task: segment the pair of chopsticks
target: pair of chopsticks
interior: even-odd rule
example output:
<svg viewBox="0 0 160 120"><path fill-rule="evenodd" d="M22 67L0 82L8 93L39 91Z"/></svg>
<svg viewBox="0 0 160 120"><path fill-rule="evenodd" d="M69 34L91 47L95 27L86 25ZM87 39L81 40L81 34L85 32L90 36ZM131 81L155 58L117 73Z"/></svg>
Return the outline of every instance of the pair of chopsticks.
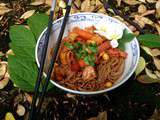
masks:
<svg viewBox="0 0 160 120"><path fill-rule="evenodd" d="M46 57L47 50L49 41L50 34L51 32L53 19L55 7L56 5L56 0L52 0L52 5L50 13L50 19L49 17L48 27L46 33L45 40L44 44L40 63L40 67L38 73L38 75L34 91L35 92L33 98L32 102L31 109L29 116L29 120L35 120L36 118L39 114L46 92L49 82L54 65L55 61L56 61L56 57L60 46L63 35L65 28L69 15L71 7L72 1L73 0L69 0L66 7L66 11L62 24L59 35L57 41L56 45L55 46L53 54L51 59L49 68L47 72L47 77L46 77L44 85L42 87L42 91L40 95L41 96L38 96L40 86L42 79L43 70ZM39 97L39 101L37 107L36 109L36 105L37 99Z"/></svg>

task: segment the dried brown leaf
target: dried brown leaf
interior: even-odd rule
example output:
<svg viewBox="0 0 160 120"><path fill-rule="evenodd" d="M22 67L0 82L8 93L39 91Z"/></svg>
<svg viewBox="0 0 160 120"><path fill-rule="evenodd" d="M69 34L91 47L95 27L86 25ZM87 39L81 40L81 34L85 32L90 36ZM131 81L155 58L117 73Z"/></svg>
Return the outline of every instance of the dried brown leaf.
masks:
<svg viewBox="0 0 160 120"><path fill-rule="evenodd" d="M158 1L156 0L145 0L149 3L156 3Z"/></svg>
<svg viewBox="0 0 160 120"><path fill-rule="evenodd" d="M97 117L93 117L88 119L89 120L107 120L107 112L105 111L100 113L99 113Z"/></svg>
<svg viewBox="0 0 160 120"><path fill-rule="evenodd" d="M160 50L156 48L151 50L151 54L155 57L160 55Z"/></svg>
<svg viewBox="0 0 160 120"><path fill-rule="evenodd" d="M153 14L155 14L155 10L147 10L145 13L141 14L142 17L145 16Z"/></svg>
<svg viewBox="0 0 160 120"><path fill-rule="evenodd" d="M156 58L158 57L153 57L154 63L157 69L160 70L160 59Z"/></svg>
<svg viewBox="0 0 160 120"><path fill-rule="evenodd" d="M157 0L156 7L156 12L158 19L160 16L160 0L158 2Z"/></svg>
<svg viewBox="0 0 160 120"><path fill-rule="evenodd" d="M0 15L4 15L4 14L9 12L13 9L11 9L5 6L7 5L3 3L0 3Z"/></svg>
<svg viewBox="0 0 160 120"><path fill-rule="evenodd" d="M44 4L44 1L35 1L31 3L29 4L35 6L36 6Z"/></svg>
<svg viewBox="0 0 160 120"><path fill-rule="evenodd" d="M140 1L134 0L122 0L123 2L129 5L136 5L142 3Z"/></svg>
<svg viewBox="0 0 160 120"><path fill-rule="evenodd" d="M135 19L138 24L139 24L142 28L146 25L144 24L153 25L154 22L151 20L149 18L137 15L135 15Z"/></svg>
<svg viewBox="0 0 160 120"><path fill-rule="evenodd" d="M74 2L74 6L75 4L77 8L80 8L81 6L81 0L75 0Z"/></svg>
<svg viewBox="0 0 160 120"><path fill-rule="evenodd" d="M145 46L141 46L141 47L148 55L153 56L150 48Z"/></svg>
<svg viewBox="0 0 160 120"><path fill-rule="evenodd" d="M122 6L121 5L122 0L117 0L117 1L118 6Z"/></svg>
<svg viewBox="0 0 160 120"><path fill-rule="evenodd" d="M151 78L147 75L141 75L137 77L137 79L139 82L147 84L152 83L156 83L160 81L160 80L156 79L153 79Z"/></svg>
<svg viewBox="0 0 160 120"><path fill-rule="evenodd" d="M145 5L141 4L142 5L139 5L138 9L138 13L140 13L141 14L146 12L147 11L147 7Z"/></svg>
<svg viewBox="0 0 160 120"><path fill-rule="evenodd" d="M160 72L159 71L155 71L155 73L160 80Z"/></svg>
<svg viewBox="0 0 160 120"><path fill-rule="evenodd" d="M84 0L81 5L81 11L85 12L83 11L87 12L90 12L94 10L94 6L91 6L91 4L90 0Z"/></svg>
<svg viewBox="0 0 160 120"><path fill-rule="evenodd" d="M19 18L23 19L26 19L32 16L35 12L35 10L30 10L26 12Z"/></svg>
<svg viewBox="0 0 160 120"><path fill-rule="evenodd" d="M146 75L152 79L157 79L159 78L155 75L157 74L153 74L155 73L151 70L147 68L145 68Z"/></svg>
<svg viewBox="0 0 160 120"><path fill-rule="evenodd" d="M160 35L160 24L155 24L155 26L157 30L159 35Z"/></svg>
<svg viewBox="0 0 160 120"><path fill-rule="evenodd" d="M159 109L155 109L153 114L150 119L147 120L160 120L160 109L158 110Z"/></svg>

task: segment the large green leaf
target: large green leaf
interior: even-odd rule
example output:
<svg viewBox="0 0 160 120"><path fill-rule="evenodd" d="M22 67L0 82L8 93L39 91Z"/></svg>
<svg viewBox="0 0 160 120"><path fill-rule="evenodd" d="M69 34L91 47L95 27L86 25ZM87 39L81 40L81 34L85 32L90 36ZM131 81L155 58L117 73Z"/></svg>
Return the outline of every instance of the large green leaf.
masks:
<svg viewBox="0 0 160 120"><path fill-rule="evenodd" d="M35 61L35 57L34 53L35 49L35 39L33 33L28 29L21 25L16 26L18 25L10 27L9 33L11 41L11 44L10 44L13 51L16 55L17 57L28 58L33 61Z"/></svg>
<svg viewBox="0 0 160 120"><path fill-rule="evenodd" d="M122 38L118 40L118 41L122 43L126 43L131 41L135 38L134 34L130 33L129 33L127 29L124 29Z"/></svg>
<svg viewBox="0 0 160 120"><path fill-rule="evenodd" d="M44 29L46 26L47 28L47 25L49 17L45 14L36 14L32 16L27 20L27 23L29 26L31 30L35 36L35 37L37 40L39 36Z"/></svg>
<svg viewBox="0 0 160 120"><path fill-rule="evenodd" d="M152 48L156 47L160 47L160 35L152 34L146 34L138 36L138 39L141 44L148 47Z"/></svg>
<svg viewBox="0 0 160 120"><path fill-rule="evenodd" d="M34 85L36 81L37 77L38 70L37 65L33 62L32 62L28 59L21 59L15 56L10 55L8 59L9 68L9 72L11 79L16 85L18 87L19 87L24 90L29 91L33 91L34 89Z"/></svg>

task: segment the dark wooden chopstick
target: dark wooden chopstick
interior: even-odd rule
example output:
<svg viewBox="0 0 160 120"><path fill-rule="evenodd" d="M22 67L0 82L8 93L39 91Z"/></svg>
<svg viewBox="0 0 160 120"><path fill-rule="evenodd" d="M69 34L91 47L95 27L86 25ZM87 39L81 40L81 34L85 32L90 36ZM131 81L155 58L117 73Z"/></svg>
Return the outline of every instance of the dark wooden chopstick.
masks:
<svg viewBox="0 0 160 120"><path fill-rule="evenodd" d="M46 33L45 40L44 44L41 58L40 63L40 67L38 72L38 76L36 82L35 88L34 90L34 94L31 106L31 110L29 114L29 120L33 120L34 119L34 115L36 106L36 103L39 91L40 83L41 85L43 71L44 65L45 60L47 51L48 45L50 34L52 27L53 18L54 14L54 10L56 5L56 0L52 0L52 5L51 9L50 14L48 25L48 27Z"/></svg>
<svg viewBox="0 0 160 120"><path fill-rule="evenodd" d="M64 17L63 20L59 35L55 46L54 51L52 55L51 61L49 67L48 71L47 72L47 76L45 80L44 86L42 88L42 93L39 99L39 101L37 107L37 115L39 114L44 98L44 97L46 93L47 88L50 80L51 75L54 65L54 64L56 60L57 54L60 47L61 42L64 32L66 25L69 15L71 7L72 1L73 0L69 0L66 7L66 12Z"/></svg>

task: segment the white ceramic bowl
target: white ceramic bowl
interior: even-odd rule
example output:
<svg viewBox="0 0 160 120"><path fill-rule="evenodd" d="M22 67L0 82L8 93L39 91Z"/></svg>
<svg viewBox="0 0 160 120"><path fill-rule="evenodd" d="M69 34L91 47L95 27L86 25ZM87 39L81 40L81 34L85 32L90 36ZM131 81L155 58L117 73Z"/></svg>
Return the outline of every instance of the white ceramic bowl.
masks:
<svg viewBox="0 0 160 120"><path fill-rule="evenodd" d="M139 46L137 39L135 37L135 39L125 45L125 50L128 54L128 55L125 61L125 66L124 71L121 77L115 83L112 87L97 91L89 92L80 91L72 90L62 86L53 80L50 80L50 82L59 88L68 92L70 92L78 94L89 94L89 95L93 94L97 94L109 91L114 89L121 85L128 80L135 70L137 65L140 53ZM116 24L121 26L124 28L128 29L129 32L131 32L126 25L116 19L106 15L97 13L78 13L70 15L65 31L64 36L66 36L68 31L69 29L70 31L73 27L77 26L81 28L87 27L92 25L96 26L97 23L101 20L106 21L107 24ZM49 49L53 48L56 42L60 29L63 18L61 18L53 22L52 32L50 37L48 49ZM39 68L39 62L40 58L43 48L44 41L46 29L44 29L44 30L39 37L38 41L37 42L35 54L36 54L36 61ZM49 57L47 57L47 59L45 62L44 75L45 74L49 64ZM47 56L49 55L49 51L47 51ZM119 29L118 27L117 29Z"/></svg>

